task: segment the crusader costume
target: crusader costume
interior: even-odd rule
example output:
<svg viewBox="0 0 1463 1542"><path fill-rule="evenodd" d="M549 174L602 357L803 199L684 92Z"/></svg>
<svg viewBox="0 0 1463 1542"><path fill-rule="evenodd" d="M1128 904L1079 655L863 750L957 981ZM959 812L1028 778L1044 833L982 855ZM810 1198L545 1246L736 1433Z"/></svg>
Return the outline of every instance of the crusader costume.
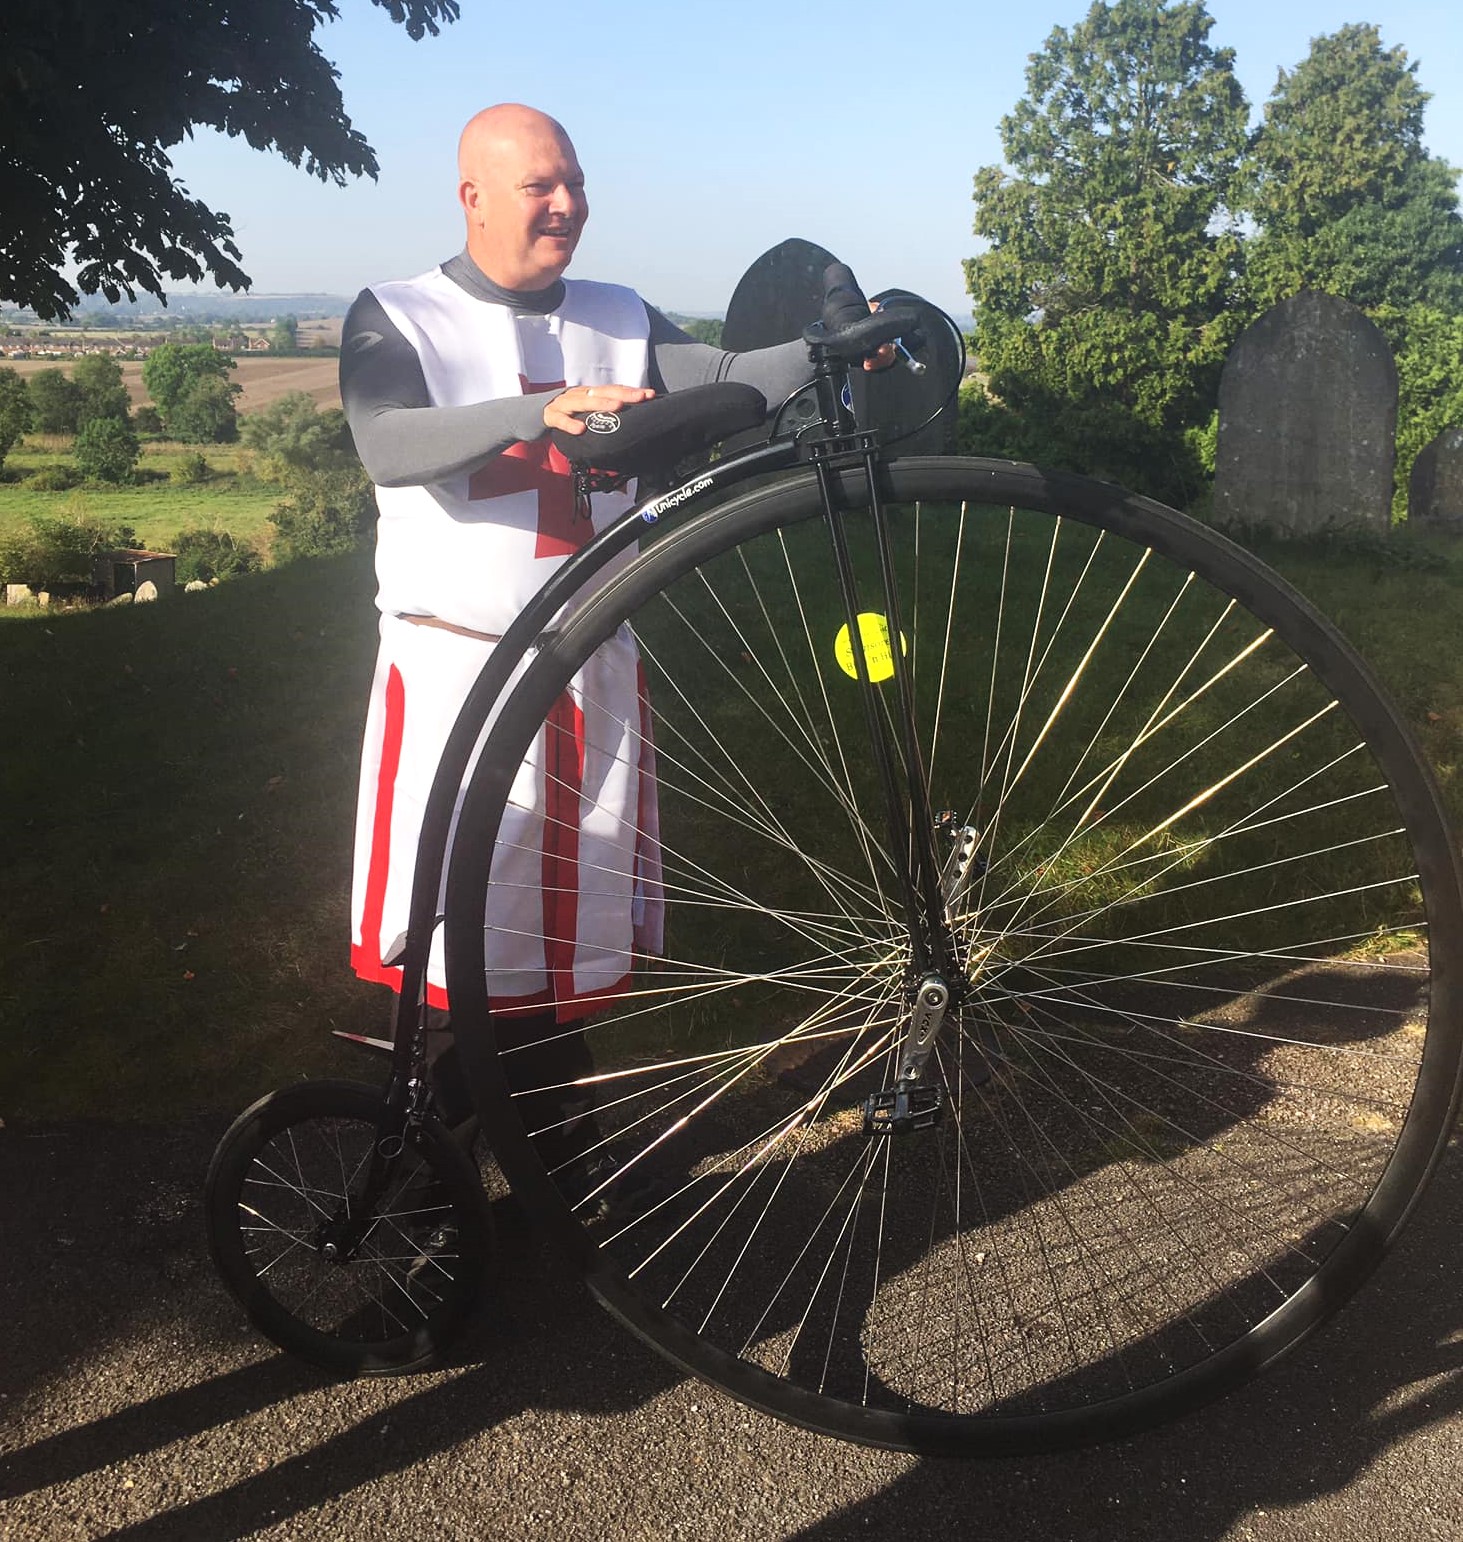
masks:
<svg viewBox="0 0 1463 1542"><path fill-rule="evenodd" d="M341 393L361 458L377 487L380 648L365 736L355 849L352 962L361 977L401 986L391 962L404 930L421 815L440 752L468 689L512 618L562 561L630 505L629 494L596 494L592 525L575 514L569 467L544 438L543 394L608 381L671 391L720 379L744 380L777 402L808 377L807 355L800 341L743 356L697 344L627 288L561 279L539 292L500 289L464 253L425 275L364 290L347 316L341 351ZM485 949L492 1004L572 1022L625 982L635 952L656 952L660 945L654 780L647 704L634 641L626 634L599 650L561 701L553 727L526 760L510 800L513 824L495 854ZM428 965L428 1001L446 1008L440 929Z"/></svg>

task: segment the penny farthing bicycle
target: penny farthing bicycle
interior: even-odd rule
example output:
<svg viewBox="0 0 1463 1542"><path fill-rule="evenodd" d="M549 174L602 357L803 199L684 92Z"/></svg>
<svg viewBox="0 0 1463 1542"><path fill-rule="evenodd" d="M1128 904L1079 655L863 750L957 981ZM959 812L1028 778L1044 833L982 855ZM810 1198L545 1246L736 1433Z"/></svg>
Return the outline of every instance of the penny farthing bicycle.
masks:
<svg viewBox="0 0 1463 1542"><path fill-rule="evenodd" d="M807 338L816 378L760 447L708 460L707 447L765 418L760 396L713 386L633 408L597 444L582 494L644 464L702 453L704 464L626 516L561 568L496 649L453 732L426 821L388 1086L305 1082L244 1113L217 1151L207 1193L213 1257L256 1323L284 1347L345 1373L411 1370L441 1352L477 1295L489 1239L479 1175L436 1117L424 1068L421 990L449 823L462 790L443 920L456 1040L496 1154L514 1189L614 1315L673 1361L753 1404L812 1428L880 1446L973 1454L1054 1448L1137 1430L1235 1386L1295 1345L1359 1285L1401 1227L1447 1140L1459 1093L1462 912L1457 848L1409 730L1356 654L1304 599L1245 550L1183 515L1105 483L999 460L892 457L850 408L849 369L895 336L919 354L909 310L867 311L845 272ZM576 894L664 917L653 955L619 961L583 1032L593 1056L596 1180L544 1165L522 1113L544 1102L495 1034L493 912L527 811L537 807ZM564 701L607 648L638 648L649 708L578 723L572 753L551 753ZM588 837L596 778L654 767L633 853L617 859ZM562 905L543 903L542 957L576 944Z"/></svg>

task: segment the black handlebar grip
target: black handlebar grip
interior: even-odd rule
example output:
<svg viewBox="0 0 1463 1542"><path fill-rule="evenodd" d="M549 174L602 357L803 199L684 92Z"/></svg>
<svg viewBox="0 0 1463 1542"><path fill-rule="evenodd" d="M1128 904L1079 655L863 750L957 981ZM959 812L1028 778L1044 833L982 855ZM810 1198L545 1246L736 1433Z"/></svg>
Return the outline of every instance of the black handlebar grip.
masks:
<svg viewBox="0 0 1463 1542"><path fill-rule="evenodd" d="M822 319L825 329L831 332L869 317L869 306L851 269L844 263L833 263L826 268L824 274L825 292L822 309Z"/></svg>

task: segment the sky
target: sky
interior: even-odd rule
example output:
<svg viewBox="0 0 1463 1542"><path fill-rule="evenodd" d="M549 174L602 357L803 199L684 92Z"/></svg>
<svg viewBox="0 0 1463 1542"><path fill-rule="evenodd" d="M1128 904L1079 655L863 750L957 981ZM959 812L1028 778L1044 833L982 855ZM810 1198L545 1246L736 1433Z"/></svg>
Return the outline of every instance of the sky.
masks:
<svg viewBox="0 0 1463 1542"><path fill-rule="evenodd" d="M902 286L963 317L970 311L960 262L973 253L971 179L978 167L1000 161L999 123L1024 93L1026 64L1057 25L1071 27L1087 12L1086 0L896 4L889 0L840 0L836 6L781 0L618 0L614 6L557 9L538 26L531 12L493 0L463 0L460 21L417 44L367 0L341 0L342 18L317 32L318 45L339 71L348 114L377 151L382 174L337 189L235 140L204 132L172 153L176 172L194 196L231 215L255 293L355 293L367 283L424 272L463 246L454 155L460 127L478 107L518 99L551 113L568 128L586 173L592 213L570 275L628 284L664 310L720 315L744 269L763 251L791 235L819 242L853 266L867 292ZM1430 152L1463 168L1463 70L1457 62L1457 0L1209 0L1212 45L1235 50L1235 68L1256 117L1281 68L1294 68L1314 38L1352 22L1379 22L1384 45L1405 47L1431 100L1423 137Z"/></svg>

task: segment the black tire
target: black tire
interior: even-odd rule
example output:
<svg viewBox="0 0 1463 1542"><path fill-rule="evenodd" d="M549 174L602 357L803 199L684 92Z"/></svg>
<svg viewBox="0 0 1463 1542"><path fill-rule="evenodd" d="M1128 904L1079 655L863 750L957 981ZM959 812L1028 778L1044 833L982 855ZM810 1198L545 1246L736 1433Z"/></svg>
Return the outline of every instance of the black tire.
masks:
<svg viewBox="0 0 1463 1542"><path fill-rule="evenodd" d="M841 620L813 478L794 475L668 531L573 616L536 660L498 719L464 805L447 897L449 984L458 1039L514 1189L567 1246L608 1308L674 1361L779 1416L862 1442L931 1452L996 1453L1058 1448L1135 1431L1234 1387L1294 1345L1357 1287L1399 1229L1442 1149L1459 1096L1462 908L1456 846L1409 731L1351 648L1302 598L1246 551L1185 517L1107 484L1006 462L896 461L884 474L933 808L956 811L947 892L973 984L964 1009L947 1017L930 1068L947 1106L932 1130L891 1137L864 1133L865 1099L886 1085L906 1008L907 932L889 893L885 825L854 689L832 658ZM550 1174L536 1158L487 1021L493 952L489 858L519 766L578 669L628 621L649 677L667 918L664 957L588 1024L599 1104L593 1184L580 1164ZM644 737L628 713L600 744L586 733L578 771L643 755ZM840 482L861 582L874 571L860 475ZM623 889L638 875L602 855L573 881Z"/></svg>
<svg viewBox="0 0 1463 1542"><path fill-rule="evenodd" d="M480 1182L471 1162L434 1118L417 1126L391 1171L369 1227L345 1259L330 1263L321 1248L321 1227L341 1217L360 1188L372 1148L382 1104L381 1090L350 1082L304 1082L261 1098L235 1120L215 1151L206 1181L205 1208L211 1254L220 1276L256 1327L283 1350L339 1375L397 1375L426 1368L444 1352L478 1298L491 1248L490 1220Z"/></svg>

